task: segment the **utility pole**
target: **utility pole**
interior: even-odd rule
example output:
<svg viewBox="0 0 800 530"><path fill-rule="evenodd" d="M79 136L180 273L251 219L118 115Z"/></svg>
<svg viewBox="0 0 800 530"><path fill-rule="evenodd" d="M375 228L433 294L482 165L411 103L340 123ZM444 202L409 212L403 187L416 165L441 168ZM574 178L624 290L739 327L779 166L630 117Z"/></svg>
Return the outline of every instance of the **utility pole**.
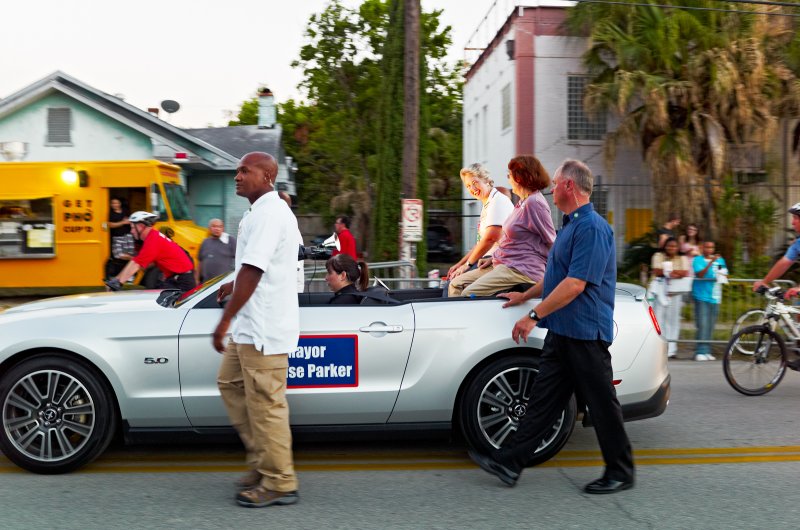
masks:
<svg viewBox="0 0 800 530"><path fill-rule="evenodd" d="M404 53L403 100L404 104L403 121L403 147L401 168L402 172L402 195L404 202L401 212L404 216L408 209L405 200L415 200L417 193L417 182L419 163L420 94L420 0L404 0ZM400 255L400 260L416 261L416 238L407 233L405 228L401 228ZM402 224L407 226L407 220L403 219Z"/></svg>
<svg viewBox="0 0 800 530"><path fill-rule="evenodd" d="M416 199L419 159L420 90L420 0L404 0L404 26L405 32L404 61L404 113L403 136L403 153L402 158L403 184L402 188L404 199Z"/></svg>

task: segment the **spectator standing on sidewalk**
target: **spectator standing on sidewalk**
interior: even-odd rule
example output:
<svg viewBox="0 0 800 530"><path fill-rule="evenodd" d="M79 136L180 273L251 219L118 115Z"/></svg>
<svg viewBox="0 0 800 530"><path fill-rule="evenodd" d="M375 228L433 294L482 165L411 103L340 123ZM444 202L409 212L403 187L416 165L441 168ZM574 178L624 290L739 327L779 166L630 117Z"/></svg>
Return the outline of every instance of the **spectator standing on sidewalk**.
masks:
<svg viewBox="0 0 800 530"><path fill-rule="evenodd" d="M679 250L681 254L688 257L691 259L702 254L702 242L697 225L692 223L692 224L687 225L685 233L679 237L680 248Z"/></svg>
<svg viewBox="0 0 800 530"><path fill-rule="evenodd" d="M233 270L236 251L236 238L224 231L224 222L220 219L215 218L210 220L208 225L209 235L201 244L198 254L199 265L196 269L198 284L225 273Z"/></svg>
<svg viewBox="0 0 800 530"><path fill-rule="evenodd" d="M692 262L692 266L695 276L692 286L692 294L695 306L695 318L697 330L696 337L697 341L694 360L699 361L705 361L716 360L710 352L710 345L709 341L713 339L713 332L717 318L722 295L721 284L727 279L727 270L725 261L720 255L715 253L715 242L707 241L702 244L702 255L695 256Z"/></svg>
<svg viewBox="0 0 800 530"><path fill-rule="evenodd" d="M671 237L666 240L662 249L654 254L651 263L651 271L656 281L664 281L665 296L657 296L654 301L654 308L657 319L664 331L664 336L669 343L668 350L668 357L675 357L677 353L677 342L680 330L680 317L683 304L683 293L687 291L682 281L690 276L690 265L687 258L678 254L679 244L677 238Z"/></svg>
<svg viewBox="0 0 800 530"><path fill-rule="evenodd" d="M656 249L662 249L669 238L677 238L676 230L677 230L681 222L680 217L675 213L670 213L668 217L668 221L656 230Z"/></svg>
<svg viewBox="0 0 800 530"><path fill-rule="evenodd" d="M355 260L357 260L356 242L352 234L349 229L350 221L349 216L341 215L336 218L334 225L334 230L338 237L340 245L340 249L333 251L332 256L335 256L339 254L348 254Z"/></svg>

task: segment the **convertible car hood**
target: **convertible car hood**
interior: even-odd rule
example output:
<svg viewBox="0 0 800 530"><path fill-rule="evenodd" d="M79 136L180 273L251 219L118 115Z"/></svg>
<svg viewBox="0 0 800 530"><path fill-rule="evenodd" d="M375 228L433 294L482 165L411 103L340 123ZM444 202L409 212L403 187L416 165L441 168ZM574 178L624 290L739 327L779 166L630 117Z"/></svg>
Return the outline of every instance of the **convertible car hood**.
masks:
<svg viewBox="0 0 800 530"><path fill-rule="evenodd" d="M140 290L136 291L127 291L116 293L97 293L73 295L47 299L24 304L5 310L0 315L16 315L22 313L53 311L74 310L85 313L89 312L131 310L139 308L152 309L158 307L156 301L161 291L155 290Z"/></svg>

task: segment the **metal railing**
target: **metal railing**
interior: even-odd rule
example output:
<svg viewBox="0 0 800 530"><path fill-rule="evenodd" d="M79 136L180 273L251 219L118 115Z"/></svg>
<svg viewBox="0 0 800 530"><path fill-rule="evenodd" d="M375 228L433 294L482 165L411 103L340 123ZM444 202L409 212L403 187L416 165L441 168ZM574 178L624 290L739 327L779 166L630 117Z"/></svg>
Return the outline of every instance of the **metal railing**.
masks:
<svg viewBox="0 0 800 530"><path fill-rule="evenodd" d="M416 272L416 267L412 262L403 260L367 263L371 283L377 278L391 289L400 289L426 287L434 281L438 286L439 280L412 277ZM329 290L324 278L326 273L325 262L321 260L306 260L304 267L306 292L328 292ZM375 273L381 271L380 275Z"/></svg>
<svg viewBox="0 0 800 530"><path fill-rule="evenodd" d="M762 309L766 306L763 296L752 292L752 285L761 278L754 279L744 278L729 278L728 283L722 286L722 296L718 315L711 341L707 342L713 345L726 345L730 339L733 326L737 318L747 311L753 309ZM695 307L691 292L680 295L683 299L683 306L681 311L679 339L675 343L685 351L694 349L692 346L700 342L695 339L696 333L696 328L694 316ZM796 285L792 280L775 280L773 284L781 287L785 290ZM696 278L692 281L715 281Z"/></svg>

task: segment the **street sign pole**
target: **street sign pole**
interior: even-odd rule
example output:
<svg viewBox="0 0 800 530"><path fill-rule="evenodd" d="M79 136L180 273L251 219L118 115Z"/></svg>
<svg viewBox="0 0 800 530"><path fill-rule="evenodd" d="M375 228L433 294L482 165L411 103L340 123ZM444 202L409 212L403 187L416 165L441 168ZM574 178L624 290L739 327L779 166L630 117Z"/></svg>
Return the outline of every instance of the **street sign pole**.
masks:
<svg viewBox="0 0 800 530"><path fill-rule="evenodd" d="M401 230L400 259L408 261L415 265L416 259L416 243L422 240L423 230L423 201L420 199L402 199L401 214ZM403 267L401 274L403 278L410 278L416 276L416 266L409 268L409 270Z"/></svg>

